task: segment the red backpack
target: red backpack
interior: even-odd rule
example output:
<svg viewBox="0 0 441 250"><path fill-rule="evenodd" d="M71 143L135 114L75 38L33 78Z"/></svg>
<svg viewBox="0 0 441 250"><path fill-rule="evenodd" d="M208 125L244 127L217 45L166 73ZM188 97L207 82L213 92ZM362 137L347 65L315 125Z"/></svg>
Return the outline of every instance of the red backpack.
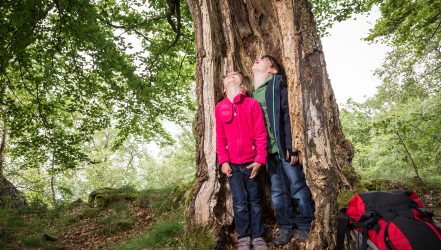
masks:
<svg viewBox="0 0 441 250"><path fill-rule="evenodd" d="M354 195L348 203L348 208L341 210L339 215L337 235L337 250L343 250L345 238L352 230L359 240L358 249L367 249L369 245L370 249L387 250L392 249L403 250L441 250L441 230L433 223L432 218L433 214L424 209L421 201L415 192L407 191L393 191L389 192L368 192Z"/></svg>

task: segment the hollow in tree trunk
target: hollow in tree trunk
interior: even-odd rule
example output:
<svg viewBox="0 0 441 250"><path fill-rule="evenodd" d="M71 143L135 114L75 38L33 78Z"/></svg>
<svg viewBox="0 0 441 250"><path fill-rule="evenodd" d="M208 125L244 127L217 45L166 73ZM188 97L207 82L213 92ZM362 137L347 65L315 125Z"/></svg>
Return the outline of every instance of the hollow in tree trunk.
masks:
<svg viewBox="0 0 441 250"><path fill-rule="evenodd" d="M227 71L239 70L250 76L253 63L255 58L264 54L272 55L280 60L286 71L293 138L293 147L301 150L307 182L313 196L316 211L311 233L306 245L307 249L330 249L335 247L337 196L342 189L351 187L354 174L351 164L353 153L353 146L343 137L337 104L328 77L320 39L317 32L310 5L307 0L246 0L242 1L230 0L213 1L207 0L187 0L194 23L196 46L197 112L195 124L196 128L197 162L197 178L188 210L189 221L194 225L206 225L217 241L220 248L231 242L228 232L232 227L232 203L225 177L220 176L216 168L214 106L222 98L220 86L221 78ZM273 234L273 227L265 221L268 236ZM263 189L268 193L269 188L267 181ZM266 194L264 204L269 203L269 195ZM265 209L266 213L270 214L273 212Z"/></svg>

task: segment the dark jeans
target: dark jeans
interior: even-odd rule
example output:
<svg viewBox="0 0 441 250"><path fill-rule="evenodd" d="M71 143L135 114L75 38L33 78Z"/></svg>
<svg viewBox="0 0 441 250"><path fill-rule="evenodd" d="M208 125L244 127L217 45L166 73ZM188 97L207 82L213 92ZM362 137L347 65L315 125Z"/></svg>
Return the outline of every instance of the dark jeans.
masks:
<svg viewBox="0 0 441 250"><path fill-rule="evenodd" d="M252 239L263 236L264 229L261 217L262 217L262 209L257 178L250 179L251 169L246 169L246 167L252 163L247 164L230 164L232 171L232 177L229 178L229 182L233 200L233 205L235 225L240 238L250 236Z"/></svg>
<svg viewBox="0 0 441 250"><path fill-rule="evenodd" d="M296 228L307 231L309 229L314 216L314 211L310 192L307 186L302 166L299 165L293 166L284 159L279 158L277 154L268 156L267 165L267 169L271 182L271 193L273 205L276 211L276 220L280 227L291 228L289 229ZM297 210L294 212L292 207L291 198L295 199L298 205Z"/></svg>

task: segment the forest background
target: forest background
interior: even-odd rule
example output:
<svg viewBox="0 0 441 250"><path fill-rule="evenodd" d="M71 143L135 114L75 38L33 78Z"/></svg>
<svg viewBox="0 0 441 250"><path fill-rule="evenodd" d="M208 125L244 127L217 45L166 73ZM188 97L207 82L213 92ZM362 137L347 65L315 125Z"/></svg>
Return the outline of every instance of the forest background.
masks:
<svg viewBox="0 0 441 250"><path fill-rule="evenodd" d="M139 233L140 244L146 244L156 224L162 234L169 234L169 239L159 243L169 247L194 244L191 238L180 237L184 224L185 193L191 186L195 173L195 142L192 131L192 122L196 107L194 98L195 58L194 37L190 14L184 1L17 1L7 0L0 3L0 111L0 127L2 132L0 152L0 179L3 186L9 185L11 192L19 190L28 210L38 210L57 218L77 200L87 201L93 191L112 188L126 194L136 194L133 198L142 204L143 196L151 200L145 207L156 216L149 229ZM328 36L333 24L350 19L357 15L369 15L374 7L379 10L380 16L364 39L369 42L385 44L391 47L382 64L374 74L382 80L374 95L363 101L349 100L340 107L340 117L346 138L352 142L356 151L352 164L364 183L378 183L377 179L386 179L388 183L401 182L413 182L414 186L435 188L441 185L441 42L441 3L427 0L409 1L352 0L348 1L312 0L314 14L322 37ZM64 225L80 221L85 213L99 213L94 210L82 210L80 218L73 216L68 221L48 223L41 221L32 221L42 227L32 231L28 222L13 224L23 215L5 205L16 201L0 199L4 208L0 214L0 246L39 246L52 247L39 235L54 233ZM102 235L108 235L135 229L140 225L128 217L108 219L98 222L113 228ZM152 141L160 146L159 158L148 152ZM23 240L20 232L29 232ZM155 201L155 195L165 198ZM174 131L167 131L166 127L172 127Z"/></svg>

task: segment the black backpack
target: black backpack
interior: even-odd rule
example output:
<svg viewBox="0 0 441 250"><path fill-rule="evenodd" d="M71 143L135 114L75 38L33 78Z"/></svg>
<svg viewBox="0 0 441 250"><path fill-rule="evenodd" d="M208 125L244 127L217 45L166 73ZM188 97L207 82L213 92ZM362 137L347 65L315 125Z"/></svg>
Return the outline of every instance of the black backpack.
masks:
<svg viewBox="0 0 441 250"><path fill-rule="evenodd" d="M354 195L348 203L348 207L341 210L339 215L337 237L337 250L343 250L345 237L352 231L361 240L358 249L367 249L369 244L370 248L381 250L397 249L429 250L441 250L441 230L433 223L432 216L433 214L424 209L421 201L415 192L407 191L394 191L390 192L368 192Z"/></svg>

